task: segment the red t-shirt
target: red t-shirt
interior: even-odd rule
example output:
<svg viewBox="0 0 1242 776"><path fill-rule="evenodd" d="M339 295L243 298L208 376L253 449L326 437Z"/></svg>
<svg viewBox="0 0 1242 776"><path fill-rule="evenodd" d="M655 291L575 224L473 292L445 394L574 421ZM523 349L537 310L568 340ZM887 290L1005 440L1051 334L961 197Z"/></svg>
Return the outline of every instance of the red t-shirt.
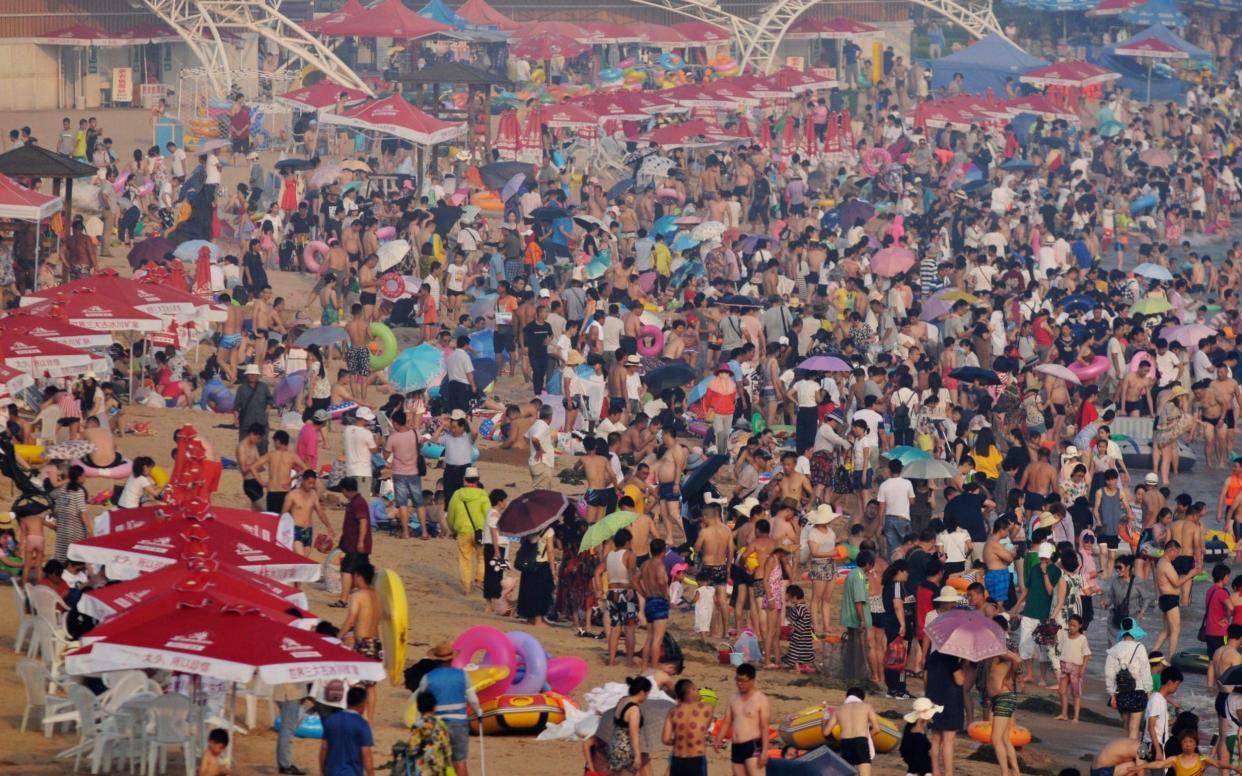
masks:
<svg viewBox="0 0 1242 776"><path fill-rule="evenodd" d="M341 548L346 552L370 554L372 546L372 532L369 528L370 512L367 500L360 494L356 494L352 500L346 506L341 536ZM360 541L364 524L367 528L364 540Z"/></svg>

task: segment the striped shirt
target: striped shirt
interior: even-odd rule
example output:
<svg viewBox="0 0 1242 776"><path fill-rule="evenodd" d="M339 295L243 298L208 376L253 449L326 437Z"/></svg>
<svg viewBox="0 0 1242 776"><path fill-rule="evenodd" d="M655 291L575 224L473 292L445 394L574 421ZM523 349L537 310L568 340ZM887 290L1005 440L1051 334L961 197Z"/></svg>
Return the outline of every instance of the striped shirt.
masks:
<svg viewBox="0 0 1242 776"><path fill-rule="evenodd" d="M56 524L56 536L54 558L63 562L67 560L67 551L70 544L89 538L83 518L86 504L86 491L82 487L70 489L66 486L60 486L52 491L53 516Z"/></svg>
<svg viewBox="0 0 1242 776"><path fill-rule="evenodd" d="M928 296L940 287L938 274L939 260L932 255L926 255L919 265L920 286L923 295Z"/></svg>

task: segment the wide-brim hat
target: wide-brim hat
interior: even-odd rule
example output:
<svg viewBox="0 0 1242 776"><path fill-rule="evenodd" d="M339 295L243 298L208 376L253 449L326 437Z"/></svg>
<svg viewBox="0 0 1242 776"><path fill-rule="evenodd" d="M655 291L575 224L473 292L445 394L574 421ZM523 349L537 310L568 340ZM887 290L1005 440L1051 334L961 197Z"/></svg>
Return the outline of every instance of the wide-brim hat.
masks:
<svg viewBox="0 0 1242 776"><path fill-rule="evenodd" d="M426 654L426 657L433 660L451 660L459 654L459 651L453 648L451 643L446 641L442 641L433 646Z"/></svg>

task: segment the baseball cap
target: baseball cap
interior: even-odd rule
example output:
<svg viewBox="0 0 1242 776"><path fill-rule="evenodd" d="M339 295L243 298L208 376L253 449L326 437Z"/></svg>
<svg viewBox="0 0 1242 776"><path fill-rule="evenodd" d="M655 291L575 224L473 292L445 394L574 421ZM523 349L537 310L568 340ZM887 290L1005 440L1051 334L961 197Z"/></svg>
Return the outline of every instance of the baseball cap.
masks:
<svg viewBox="0 0 1242 776"><path fill-rule="evenodd" d="M324 409L320 409L313 412L312 421L316 423L326 423L330 420L330 415L328 411Z"/></svg>
<svg viewBox="0 0 1242 776"><path fill-rule="evenodd" d="M356 417L361 420L371 422L375 420L376 416L372 410L366 407L360 407L356 412Z"/></svg>
<svg viewBox="0 0 1242 776"><path fill-rule="evenodd" d="M550 298L550 293L548 289L540 289L539 294L538 293L539 298Z"/></svg>
<svg viewBox="0 0 1242 776"><path fill-rule="evenodd" d="M260 368L254 364L250 364L245 367L244 374L247 376L252 375L260 375Z"/></svg>
<svg viewBox="0 0 1242 776"><path fill-rule="evenodd" d="M1153 472L1149 472L1144 479L1144 483L1150 486L1154 486L1159 484L1159 475Z"/></svg>
<svg viewBox="0 0 1242 776"><path fill-rule="evenodd" d="M1040 545L1038 551L1038 556L1040 560L1051 559L1054 553L1054 547L1052 544L1045 542Z"/></svg>
<svg viewBox="0 0 1242 776"><path fill-rule="evenodd" d="M449 418L452 420L465 420L466 416L465 412L459 409L455 409L450 413Z"/></svg>
<svg viewBox="0 0 1242 776"><path fill-rule="evenodd" d="M479 470L475 467L468 467L464 475L465 479L477 479L481 476Z"/></svg>

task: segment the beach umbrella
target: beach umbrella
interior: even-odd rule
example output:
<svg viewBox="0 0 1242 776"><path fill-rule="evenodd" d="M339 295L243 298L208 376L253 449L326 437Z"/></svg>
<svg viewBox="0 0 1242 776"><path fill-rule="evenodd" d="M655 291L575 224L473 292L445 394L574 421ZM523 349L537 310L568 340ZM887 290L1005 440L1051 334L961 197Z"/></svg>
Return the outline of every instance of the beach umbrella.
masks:
<svg viewBox="0 0 1242 776"><path fill-rule="evenodd" d="M349 337L348 333L342 327L321 325L305 331L296 338L295 343L298 347L304 348L314 345L321 347L326 347L348 341Z"/></svg>
<svg viewBox="0 0 1242 776"><path fill-rule="evenodd" d="M324 187L336 181L340 177L341 169L337 164L331 163L321 163L311 174L308 179L308 183L314 187Z"/></svg>
<svg viewBox="0 0 1242 776"><path fill-rule="evenodd" d="M702 242L721 239L728 228L722 222L710 220L697 224L690 233L693 238Z"/></svg>
<svg viewBox="0 0 1242 776"><path fill-rule="evenodd" d="M273 167L278 171L301 171L313 169L316 165L315 161L308 159L286 159L277 161Z"/></svg>
<svg viewBox="0 0 1242 776"><path fill-rule="evenodd" d="M256 604L273 599L284 602L284 607L293 606L303 609L308 608L306 594L298 589L228 564L198 561L188 561L174 564L123 582L85 591L79 600L78 610L91 618L102 621L137 608L146 602L175 589L217 590L240 597L254 596Z"/></svg>
<svg viewBox="0 0 1242 776"><path fill-rule="evenodd" d="M964 382L988 385L999 385L1001 382L999 377L995 371L979 367L971 367L967 366L954 369L949 374L949 376L960 381Z"/></svg>
<svg viewBox="0 0 1242 776"><path fill-rule="evenodd" d="M485 329L473 332L468 337L471 350L471 355L472 359L482 359L495 358L494 335L493 331Z"/></svg>
<svg viewBox="0 0 1242 776"><path fill-rule="evenodd" d="M510 55L520 58L535 60L548 60L558 57L571 58L590 50L590 46L568 37L549 32L542 34L536 34L525 37L515 43L510 43Z"/></svg>
<svg viewBox="0 0 1242 776"><path fill-rule="evenodd" d="M979 301L979 297L963 290L952 288L947 288L937 291L932 295L934 299L942 300L951 303L955 303L958 301L964 301L972 305Z"/></svg>
<svg viewBox="0 0 1242 776"><path fill-rule="evenodd" d="M643 376L642 381L654 395L660 394L663 390L680 387L695 380L699 372L680 360L660 366Z"/></svg>
<svg viewBox="0 0 1242 776"><path fill-rule="evenodd" d="M224 507L196 502L185 507L149 506L134 508L119 508L106 511L97 516L94 523L95 535L99 536L143 528L157 522L169 523L172 518L199 517L210 514L211 518L257 539L289 548L293 547L294 537L292 519L274 513Z"/></svg>
<svg viewBox="0 0 1242 776"><path fill-rule="evenodd" d="M510 178L504 185L500 193L500 198L504 203L521 192L524 184L528 176L524 173L517 173Z"/></svg>
<svg viewBox="0 0 1242 776"><path fill-rule="evenodd" d="M363 161L355 159L349 159L340 163L340 169L354 172L371 173L372 171L369 165Z"/></svg>
<svg viewBox="0 0 1242 776"><path fill-rule="evenodd" d="M8 316L0 319L0 335L25 335L32 338L49 340L72 347L84 349L97 348L105 348L112 344L112 338L110 334L75 325L63 319L44 315L27 314L26 309L19 308L10 312Z"/></svg>
<svg viewBox="0 0 1242 776"><path fill-rule="evenodd" d="M570 503L569 498L564 494L549 490L536 489L522 494L513 499L499 517L497 527L500 533L507 536L521 537L539 533L559 520Z"/></svg>
<svg viewBox="0 0 1242 776"><path fill-rule="evenodd" d="M498 374L498 366L495 357L488 357L484 358L471 358L476 384L481 392L488 393L493 386Z"/></svg>
<svg viewBox="0 0 1242 776"><path fill-rule="evenodd" d="M669 173L676 165L672 159L654 154L644 158L639 168L638 173L639 177L666 177Z"/></svg>
<svg viewBox="0 0 1242 776"><path fill-rule="evenodd" d="M380 246L377 250L378 262L377 266L380 271L386 271L399 265L409 254L411 247L410 243L403 239L394 239Z"/></svg>
<svg viewBox="0 0 1242 776"><path fill-rule="evenodd" d="M424 343L402 351L390 366L388 370L389 381L402 392L426 388L438 382L444 375L444 354L437 346L428 343Z"/></svg>
<svg viewBox="0 0 1242 776"><path fill-rule="evenodd" d="M936 321L948 315L952 308L952 303L946 300L931 296L923 306L920 314L920 318L925 321Z"/></svg>
<svg viewBox="0 0 1242 776"><path fill-rule="evenodd" d="M81 637L82 644L92 644L120 637L150 621L179 616L184 607L205 604L245 611L253 610L274 622L289 625L306 620L312 625L319 620L312 614L294 606L287 600L241 584L235 584L226 589L205 581L198 583L192 578L185 578L174 584L153 590L148 587L145 591L151 593L138 605L132 605L105 618L103 622ZM136 581L148 575L142 575Z"/></svg>
<svg viewBox="0 0 1242 776"><path fill-rule="evenodd" d="M97 294L74 293L63 296L39 301L32 305L22 308L7 320L27 315L60 320L80 329L106 333L110 340L112 331L159 331L167 328L159 316L137 309L127 302Z"/></svg>
<svg viewBox="0 0 1242 776"><path fill-rule="evenodd" d="M149 262L162 263L168 254L175 254L178 245L165 237L153 236L134 244L127 256L131 268L138 268Z"/></svg>
<svg viewBox="0 0 1242 776"><path fill-rule="evenodd" d="M484 165L478 168L479 177L483 185L489 189L500 191L506 183L513 179L516 175L533 176L534 168L530 162L502 161Z"/></svg>
<svg viewBox="0 0 1242 776"><path fill-rule="evenodd" d="M677 228L675 222L677 217L673 215L664 215L654 221L652 229L652 234L669 234L675 232Z"/></svg>
<svg viewBox="0 0 1242 776"><path fill-rule="evenodd" d="M1173 305L1164 299L1156 298L1144 298L1135 302L1130 309L1131 314L1152 315L1160 315L1173 309Z"/></svg>
<svg viewBox="0 0 1242 776"><path fill-rule="evenodd" d="M1113 54L1119 56L1134 57L1147 60L1147 80L1146 101L1151 102L1151 89L1153 66L1153 62L1158 59L1190 59L1190 52L1183 48L1170 42L1163 40L1155 34L1148 34L1129 39L1113 48ZM1135 9L1126 9L1123 14ZM1154 5L1154 1L1144 5Z"/></svg>
<svg viewBox="0 0 1242 776"><path fill-rule="evenodd" d="M75 377L89 368L93 369L97 364L101 371L106 367L106 362L89 352L53 341L35 338L25 335L0 337L0 364L35 377Z"/></svg>
<svg viewBox="0 0 1242 776"><path fill-rule="evenodd" d="M719 304L729 306L743 308L753 308L757 309L763 306L755 299L749 296L738 294L726 294L718 299Z"/></svg>
<svg viewBox="0 0 1242 776"><path fill-rule="evenodd" d="M925 630L934 648L944 654L959 657L972 662L977 662L1005 654L1008 650L1005 631L988 617L978 611L966 609L953 609L940 615L926 626Z"/></svg>
<svg viewBox="0 0 1242 776"><path fill-rule="evenodd" d="M881 456L889 460L900 460L904 466L916 460L933 458L932 454L920 448L904 445L896 446L881 454Z"/></svg>
<svg viewBox="0 0 1242 776"><path fill-rule="evenodd" d="M687 233L683 233L677 235L670 247L673 252L682 252L693 249L699 245L700 241L694 239Z"/></svg>
<svg viewBox="0 0 1242 776"><path fill-rule="evenodd" d="M674 288L679 288L685 284L690 278L697 277L701 277L705 275L705 267L702 261L696 260L688 260L683 263L674 271L670 277L670 286Z"/></svg>
<svg viewBox="0 0 1242 776"><path fill-rule="evenodd" d="M617 511L605 516L598 522L588 527L580 543L579 552L587 551L600 545L611 538L621 529L627 527L640 516L632 511Z"/></svg>
<svg viewBox="0 0 1242 776"><path fill-rule="evenodd" d="M607 272L611 265L611 261L610 252L606 251L593 257L584 267L584 272L589 280L596 280L604 276Z"/></svg>
<svg viewBox="0 0 1242 776"><path fill-rule="evenodd" d="M8 366L0 365L0 393L12 395L32 386L35 383L33 377L26 373Z"/></svg>
<svg viewBox="0 0 1242 776"><path fill-rule="evenodd" d="M569 217L570 213L565 209L559 206L553 205L546 205L533 209L527 217L527 220L555 220Z"/></svg>
<svg viewBox="0 0 1242 776"><path fill-rule="evenodd" d="M1020 172L1030 171L1036 169L1036 165L1029 161L1024 159L1015 158L1008 160L1000 165L1001 170Z"/></svg>
<svg viewBox="0 0 1242 776"><path fill-rule="evenodd" d="M1193 323L1185 325L1165 327L1159 335L1169 342L1179 342L1189 350L1197 349L1199 340L1219 333L1216 329L1202 324Z"/></svg>
<svg viewBox="0 0 1242 776"><path fill-rule="evenodd" d="M1065 298L1061 303L1067 312L1089 312L1097 306L1095 298L1085 294L1076 294Z"/></svg>
<svg viewBox="0 0 1242 776"><path fill-rule="evenodd" d="M68 553L70 558L105 567L110 576L119 570L124 577L128 573L150 571L178 562L183 558L215 559L283 581L316 581L321 574L319 564L271 541L266 541L217 519L194 520L182 519L154 520L143 527L96 536L71 544Z"/></svg>
<svg viewBox="0 0 1242 776"><path fill-rule="evenodd" d="M1078 376L1067 367L1063 365L1055 363L1047 363L1036 366L1034 371L1040 373L1064 380L1067 382L1080 385L1081 381Z"/></svg>
<svg viewBox="0 0 1242 776"><path fill-rule="evenodd" d="M705 396L707 389L713 378L709 376L700 379L692 389L687 394L686 402L688 406L696 404Z"/></svg>
<svg viewBox="0 0 1242 776"><path fill-rule="evenodd" d="M286 375L277 385L273 394L273 405L278 406L291 405L304 390L307 382L307 371L303 369Z"/></svg>
<svg viewBox="0 0 1242 776"><path fill-rule="evenodd" d="M1154 263L1146 262L1140 264L1134 268L1133 273L1140 276L1153 280L1165 282L1170 282L1174 279L1172 273L1165 267Z"/></svg>
<svg viewBox="0 0 1242 776"><path fill-rule="evenodd" d="M712 454L702 464L691 471L686 475L681 485L681 492L682 500L690 500L702 493L710 486L714 476L731 458L726 454Z"/></svg>
<svg viewBox="0 0 1242 776"><path fill-rule="evenodd" d="M881 250L872 257L870 264L870 269L873 274L883 277L892 277L907 271L914 266L915 258L914 253L905 247L893 246Z"/></svg>
<svg viewBox="0 0 1242 776"><path fill-rule="evenodd" d="M662 752L669 747L662 742L662 733L665 721L675 706L672 701L659 699L649 699L638 705L643 721L640 732L641 751L645 753ZM614 707L602 713L594 735L602 741L613 741L617 709Z"/></svg>
<svg viewBox="0 0 1242 776"><path fill-rule="evenodd" d="M853 199L839 206L836 210L839 224L846 229L853 227L858 219L862 219L865 223L875 215L875 208L871 203L860 199Z"/></svg>
<svg viewBox="0 0 1242 776"><path fill-rule="evenodd" d="M632 178L627 178L619 181L606 191L606 199L610 200L614 200L620 197L635 187L635 180Z"/></svg>
<svg viewBox="0 0 1242 776"><path fill-rule="evenodd" d="M191 262L197 262L199 254L201 248L206 247L210 253L210 258L213 262L218 258L220 250L215 244L205 240L191 240L182 243L175 248L172 252L175 257L184 261Z"/></svg>
<svg viewBox="0 0 1242 776"><path fill-rule="evenodd" d="M1126 23L1142 26L1148 26L1159 24L1169 28L1180 28L1186 26L1189 20L1188 16L1179 10L1172 0L1149 0L1148 2L1125 9L1119 15L1121 20Z"/></svg>
<svg viewBox="0 0 1242 776"><path fill-rule="evenodd" d="M1142 151L1139 155L1139 160L1152 167L1167 167L1175 161L1173 154L1167 150L1162 148L1153 148Z"/></svg>
<svg viewBox="0 0 1242 776"><path fill-rule="evenodd" d="M472 318L491 318L495 313L495 308L498 298L498 294L494 293L489 293L483 295L471 303L469 314ZM473 346L474 335L471 336Z"/></svg>
<svg viewBox="0 0 1242 776"><path fill-rule="evenodd" d="M928 480L935 479L951 479L957 476L958 472L954 465L946 461L931 457L914 459L904 466L902 476L912 479Z"/></svg>
<svg viewBox="0 0 1242 776"><path fill-rule="evenodd" d="M606 224L600 219L594 216L587 214L575 214L572 219L579 225L585 228L594 227L603 229L607 229Z"/></svg>
<svg viewBox="0 0 1242 776"><path fill-rule="evenodd" d="M801 370L817 372L851 372L852 368L847 362L840 358L834 356L822 355L809 357L800 363L797 368Z"/></svg>
<svg viewBox="0 0 1242 776"><path fill-rule="evenodd" d="M240 684L248 683L257 675L263 682L273 685L304 681L309 677L323 679L341 678L353 682L378 682L387 678L383 663L309 632L272 621L253 609L241 610L209 603L180 605L175 616L147 619L90 646L89 651L79 649L65 654L66 671L75 674L98 672L100 664L114 669L121 666L141 670L168 670Z"/></svg>

